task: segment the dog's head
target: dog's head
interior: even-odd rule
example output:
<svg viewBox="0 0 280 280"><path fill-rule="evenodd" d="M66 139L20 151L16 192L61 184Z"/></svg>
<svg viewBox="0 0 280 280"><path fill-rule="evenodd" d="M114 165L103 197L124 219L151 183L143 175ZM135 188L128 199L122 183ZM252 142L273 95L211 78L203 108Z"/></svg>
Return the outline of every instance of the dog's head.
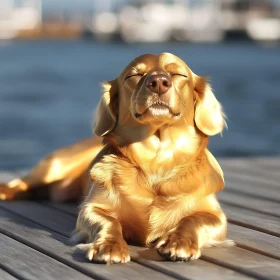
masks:
<svg viewBox="0 0 280 280"><path fill-rule="evenodd" d="M215 97L206 79L195 75L185 63L180 58L168 53L164 53L159 55L146 54L138 57L131 62L121 73L117 79L107 82L103 84L103 95L97 108L94 129L96 135L109 137L112 135L119 135L124 128L129 129L126 133L132 134L141 129L153 133L162 126L167 125L169 126L184 125L188 124L197 128L206 135L214 135L221 132L225 123L221 106Z"/></svg>

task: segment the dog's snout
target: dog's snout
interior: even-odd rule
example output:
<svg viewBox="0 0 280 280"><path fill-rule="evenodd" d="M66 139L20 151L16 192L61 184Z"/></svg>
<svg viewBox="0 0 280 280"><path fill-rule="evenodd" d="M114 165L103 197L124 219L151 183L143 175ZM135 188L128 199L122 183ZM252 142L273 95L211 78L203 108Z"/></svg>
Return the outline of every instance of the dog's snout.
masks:
<svg viewBox="0 0 280 280"><path fill-rule="evenodd" d="M172 82L169 76L168 76L164 74L155 74L157 75L152 75L147 78L146 82L146 86L153 92L158 94L162 94L166 92L172 86Z"/></svg>

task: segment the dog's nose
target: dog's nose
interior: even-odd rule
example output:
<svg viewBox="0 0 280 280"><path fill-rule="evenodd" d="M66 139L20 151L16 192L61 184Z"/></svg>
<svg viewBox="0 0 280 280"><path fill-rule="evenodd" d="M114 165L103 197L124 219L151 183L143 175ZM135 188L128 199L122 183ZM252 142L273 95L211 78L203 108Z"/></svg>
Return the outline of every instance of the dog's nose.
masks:
<svg viewBox="0 0 280 280"><path fill-rule="evenodd" d="M164 74L154 74L156 75L151 75L147 78L146 82L146 86L153 92L158 94L162 94L166 92L172 86L172 82L169 76L168 76Z"/></svg>

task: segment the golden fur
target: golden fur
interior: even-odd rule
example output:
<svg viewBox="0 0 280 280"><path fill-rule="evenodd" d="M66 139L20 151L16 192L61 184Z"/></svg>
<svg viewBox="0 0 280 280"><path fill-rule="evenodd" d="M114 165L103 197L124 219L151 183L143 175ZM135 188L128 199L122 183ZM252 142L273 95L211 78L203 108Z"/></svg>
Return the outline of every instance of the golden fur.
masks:
<svg viewBox="0 0 280 280"><path fill-rule="evenodd" d="M201 249L206 246L216 245L225 239L227 224L226 218L214 194L224 187L223 173L218 163L207 149L208 137L221 132L225 124L222 110L205 78L195 75L182 60L172 54L164 53L159 55L142 55L131 62L115 80L104 83L102 97L96 111L94 131L98 137L89 139L55 152L40 163L25 178L13 180L6 186L0 186L0 198L5 199L12 199L34 190L39 186L49 186L51 199L58 201L65 201L75 197L83 192L86 196L81 207L73 240L77 241L82 237L86 239L87 244L79 246L87 251L87 257L91 260L110 263L127 262L130 258L127 242L142 244L154 243L160 255L173 261L196 259L201 255ZM86 171L89 165L91 182L86 190Z"/></svg>

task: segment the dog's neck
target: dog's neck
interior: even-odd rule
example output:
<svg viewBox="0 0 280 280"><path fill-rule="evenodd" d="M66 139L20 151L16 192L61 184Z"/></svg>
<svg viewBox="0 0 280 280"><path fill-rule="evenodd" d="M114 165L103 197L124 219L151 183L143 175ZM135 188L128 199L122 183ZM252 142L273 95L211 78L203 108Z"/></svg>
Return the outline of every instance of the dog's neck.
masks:
<svg viewBox="0 0 280 280"><path fill-rule="evenodd" d="M158 128L151 128L151 132L146 130L141 132L138 127L137 133L145 135L146 133L146 138L142 139L140 137L139 141L134 141L130 143L122 145L121 151L122 153L144 169L151 171L158 166L164 166L169 169L179 164L183 164L189 161L195 155L205 149L207 145L207 137L203 136L194 126L185 126L182 131L182 127L165 125ZM136 135L130 129L131 135Z"/></svg>

